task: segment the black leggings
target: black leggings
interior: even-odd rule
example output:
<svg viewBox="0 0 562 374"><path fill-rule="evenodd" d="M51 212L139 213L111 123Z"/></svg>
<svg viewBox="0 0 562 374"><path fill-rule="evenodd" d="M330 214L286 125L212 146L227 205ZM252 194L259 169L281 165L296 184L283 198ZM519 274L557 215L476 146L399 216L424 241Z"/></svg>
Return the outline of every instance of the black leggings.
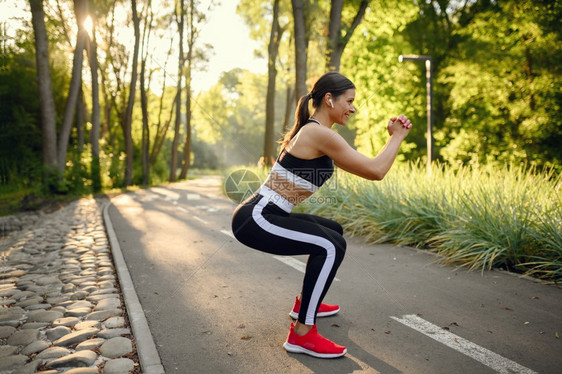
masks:
<svg viewBox="0 0 562 374"><path fill-rule="evenodd" d="M304 324L311 325L315 324L317 310L331 284L344 257L346 246L341 225L333 220L307 214L287 212L263 196L256 194L237 207L232 218L232 230L235 237L242 243L252 248L265 252L278 255L309 255L302 290L301 307L298 320Z"/></svg>

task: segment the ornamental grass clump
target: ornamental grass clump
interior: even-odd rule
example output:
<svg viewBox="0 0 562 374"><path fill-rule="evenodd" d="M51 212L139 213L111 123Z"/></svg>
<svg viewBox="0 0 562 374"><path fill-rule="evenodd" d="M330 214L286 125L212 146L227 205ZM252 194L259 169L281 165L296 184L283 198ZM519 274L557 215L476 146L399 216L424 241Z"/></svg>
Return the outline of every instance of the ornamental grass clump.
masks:
<svg viewBox="0 0 562 374"><path fill-rule="evenodd" d="M537 276L541 278L562 281L562 208L559 200L558 203L552 210L542 212L535 223L533 229L530 233L533 237L536 243L538 243L536 252L530 255L527 262L520 265L527 269L527 275Z"/></svg>
<svg viewBox="0 0 562 374"><path fill-rule="evenodd" d="M501 181L490 181L488 176L480 176L478 184L472 185L471 188L460 192L458 199L459 208L456 215L442 225L442 231L431 239L437 252L445 256L451 262L464 264L470 268L489 269L502 266L513 267L525 261L525 249L534 245L528 233L533 207L530 203L515 197L515 191L509 186L502 185Z"/></svg>

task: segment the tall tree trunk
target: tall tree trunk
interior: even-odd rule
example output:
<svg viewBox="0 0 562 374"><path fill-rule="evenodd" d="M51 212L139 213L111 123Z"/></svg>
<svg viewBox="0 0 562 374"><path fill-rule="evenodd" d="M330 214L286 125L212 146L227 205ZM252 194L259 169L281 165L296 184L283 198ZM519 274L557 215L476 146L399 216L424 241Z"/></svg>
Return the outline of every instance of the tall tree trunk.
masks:
<svg viewBox="0 0 562 374"><path fill-rule="evenodd" d="M277 73L276 64L279 48L280 40L283 32L278 22L279 12L279 0L275 0L273 7L273 16L269 42L268 47L268 84L266 96L266 107L265 130L264 148L263 155L264 166L269 167L273 165L274 139L275 100L276 81Z"/></svg>
<svg viewBox="0 0 562 374"><path fill-rule="evenodd" d="M334 60L336 57L336 50L340 41L341 25L341 16L343 8L343 0L331 0L330 18L329 22L328 33L328 41L326 53L327 53L327 70L339 70L339 61L337 67L335 66L336 62Z"/></svg>
<svg viewBox="0 0 562 374"><path fill-rule="evenodd" d="M188 38L187 70L186 73L186 98L185 102L186 116L186 131L184 143L183 159L181 171L180 175L180 179L186 179L191 159L191 137L192 133L191 124L191 100L192 94L191 90L192 68L193 51L195 47L195 36L194 1L190 0L190 11L189 24L190 30Z"/></svg>
<svg viewBox="0 0 562 374"><path fill-rule="evenodd" d="M146 60L144 57L141 63L140 89L141 97L142 123L142 153L141 157L142 165L142 174L143 172L142 183L144 185L148 185L150 180L149 147L149 143L150 139L148 116L147 97L145 83L145 78Z"/></svg>
<svg viewBox="0 0 562 374"><path fill-rule="evenodd" d="M307 47L308 45L306 31L305 14L304 9L303 0L292 0L293 15L294 21L295 47L295 80L296 78L295 91L297 100L302 96L306 95L307 91L306 83L307 67Z"/></svg>
<svg viewBox="0 0 562 374"><path fill-rule="evenodd" d="M84 100L84 93L82 87L80 87L78 96L77 105L76 117L77 141L77 145L80 155L83 150L85 142L85 118L87 117L86 110L86 104Z"/></svg>
<svg viewBox="0 0 562 374"><path fill-rule="evenodd" d="M151 13L146 23L144 24L142 42L142 50L141 54L142 58L141 64L140 83L141 102L142 114L142 167L143 177L142 181L143 185L148 185L150 180L150 170L149 155L150 141L147 96L146 77L146 63L148 56L148 43L150 39L150 34L152 26L153 12L152 14L151 0L149 0L147 4L147 11Z"/></svg>
<svg viewBox="0 0 562 374"><path fill-rule="evenodd" d="M179 41L178 75L177 83L176 110L176 114L173 143L172 144L172 156L171 160L169 181L173 183L176 179L176 172L178 160L178 150L179 136L181 121L181 95L184 59L183 46L184 22L185 16L184 1L180 0L179 4L180 6L180 14L178 23Z"/></svg>
<svg viewBox="0 0 562 374"><path fill-rule="evenodd" d="M187 176L187 174L191 160L191 141L192 135L191 114L191 98L192 94L191 91L190 84L186 84L187 88L186 99L186 131L184 144L183 161L180 175L180 179L185 179ZM188 64L188 69L192 68L190 61ZM187 76L186 80L191 80L191 73L188 78Z"/></svg>
<svg viewBox="0 0 562 374"><path fill-rule="evenodd" d="M66 162L66 156L70 134L73 122L81 85L82 74L83 54L87 38L87 33L84 27L84 23L87 13L87 0L75 0L74 3L78 29L74 55L72 74L71 79L68 96L66 101L62 124L58 139L58 147L57 152L59 171L63 175Z"/></svg>
<svg viewBox="0 0 562 374"><path fill-rule="evenodd" d="M295 91L291 85L287 85L286 90L286 95L285 110L282 123L283 123L282 134L286 133L289 129L291 125L293 119L293 115L295 106Z"/></svg>
<svg viewBox="0 0 562 374"><path fill-rule="evenodd" d="M103 121L101 124L100 135L100 139L107 139L106 144L112 144L110 127L112 111L115 105L115 98L110 89L106 86L106 82L108 82L108 78L103 66L99 69L101 86L100 86L103 97ZM111 20L107 25L109 36L109 42L107 42L107 51L113 45L113 36L115 29L115 14L116 2L113 1L110 16ZM111 65L111 60L107 62L107 65ZM111 57L109 54L108 58Z"/></svg>
<svg viewBox="0 0 562 374"><path fill-rule="evenodd" d="M91 153L92 157L91 166L92 189L94 193L100 192L102 187L101 182L101 176L99 155L100 123L100 109L99 90L98 67L97 52L96 29L97 21L93 11L91 15L93 26L91 38L88 38L87 50L89 59L89 63L91 75L91 80L92 114L91 118L92 126L90 133Z"/></svg>
<svg viewBox="0 0 562 374"><path fill-rule="evenodd" d="M362 0L353 21L346 34L342 35L341 17L343 8L343 0L332 0L331 3L328 43L326 66L328 70L332 70L339 71L341 63L341 58L345 47L351 38L355 30L362 20L370 0Z"/></svg>
<svg viewBox="0 0 562 374"><path fill-rule="evenodd" d="M126 161L124 187L132 185L133 157L132 125L132 119L134 103L135 100L138 65L138 59L140 39L140 34L139 17L138 17L136 0L131 0L133 24L134 24L134 30L135 40L134 45L132 66L131 81L130 85L128 103L123 125L124 130Z"/></svg>
<svg viewBox="0 0 562 374"><path fill-rule="evenodd" d="M100 121L100 139L107 139L109 132L109 125L111 117L112 107L113 107L111 95L105 83L106 81L106 74L104 74L103 68L99 68L100 82L100 87L101 93L103 97L103 108L100 109L103 114L103 120Z"/></svg>
<svg viewBox="0 0 562 374"><path fill-rule="evenodd" d="M57 162L57 149L56 116L50 74L48 40L45 25L43 5L43 0L29 0L32 16L32 21L35 37L36 59L37 78L39 94L42 136L43 165L44 167L43 174L44 182L50 190L53 186L47 185L53 181L53 177L58 169Z"/></svg>

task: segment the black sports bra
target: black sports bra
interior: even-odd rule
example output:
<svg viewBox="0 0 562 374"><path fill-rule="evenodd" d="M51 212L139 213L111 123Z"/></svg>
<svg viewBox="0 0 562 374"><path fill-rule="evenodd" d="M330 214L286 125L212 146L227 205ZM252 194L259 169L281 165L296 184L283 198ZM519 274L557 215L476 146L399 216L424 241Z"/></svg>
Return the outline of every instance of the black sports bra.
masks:
<svg viewBox="0 0 562 374"><path fill-rule="evenodd" d="M290 174L301 178L317 187L321 187L332 175L334 170L334 164L332 159L326 155L312 159L302 159L294 156L284 149L280 153L272 170L279 173L281 168L286 170L288 179L292 179Z"/></svg>

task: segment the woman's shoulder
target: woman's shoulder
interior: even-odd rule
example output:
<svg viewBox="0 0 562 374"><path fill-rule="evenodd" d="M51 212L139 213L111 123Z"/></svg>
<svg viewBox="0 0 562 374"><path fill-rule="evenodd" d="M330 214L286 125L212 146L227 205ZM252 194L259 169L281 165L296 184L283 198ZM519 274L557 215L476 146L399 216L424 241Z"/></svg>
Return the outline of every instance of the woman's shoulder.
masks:
<svg viewBox="0 0 562 374"><path fill-rule="evenodd" d="M329 141L331 142L335 141L339 142L343 140L340 134L339 134L334 130L325 126L320 125L311 123L304 126L301 130L303 137L309 140L313 143L317 143L324 144Z"/></svg>
<svg viewBox="0 0 562 374"><path fill-rule="evenodd" d="M289 144L288 151L301 158L313 158L328 154L329 149L336 147L342 147L341 143L346 141L336 131L321 125L311 123L302 127L298 134L295 137Z"/></svg>
<svg viewBox="0 0 562 374"><path fill-rule="evenodd" d="M303 143L308 145L312 145L324 142L328 137L332 137L335 132L331 129L324 126L314 123L310 123L303 126L300 130L296 137L295 142L298 143Z"/></svg>
<svg viewBox="0 0 562 374"><path fill-rule="evenodd" d="M309 123L304 125L299 132L301 132L304 134L312 134L316 136L324 136L335 132L331 129L313 122L309 122Z"/></svg>
<svg viewBox="0 0 562 374"><path fill-rule="evenodd" d="M321 156L324 154L319 151L322 140L325 139L326 134L333 131L320 125L311 122L303 126L295 136L289 143L286 150L295 156L304 159L309 159Z"/></svg>

